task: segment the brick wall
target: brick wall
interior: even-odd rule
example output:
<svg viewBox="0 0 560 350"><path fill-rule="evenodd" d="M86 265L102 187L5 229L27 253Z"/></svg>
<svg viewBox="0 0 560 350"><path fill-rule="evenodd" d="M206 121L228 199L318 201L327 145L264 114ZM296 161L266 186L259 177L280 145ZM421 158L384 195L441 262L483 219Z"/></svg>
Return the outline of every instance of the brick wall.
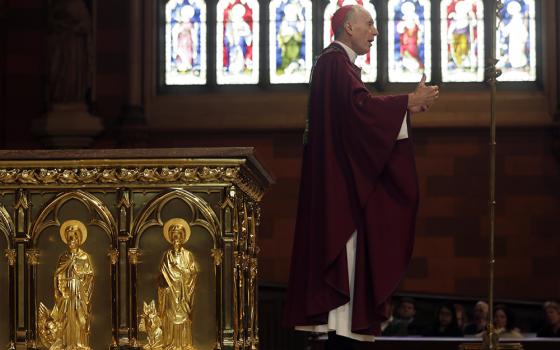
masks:
<svg viewBox="0 0 560 350"><path fill-rule="evenodd" d="M2 29L0 48L2 52L0 61L3 77L0 102L0 126L2 130L2 145L21 148L37 147L38 143L33 138L30 131L32 119L39 117L43 111L44 91L43 81L44 77L46 41L46 30L45 1L39 0L7 0L0 4L3 8L1 31Z"/></svg>
<svg viewBox="0 0 560 350"><path fill-rule="evenodd" d="M418 222L418 236L411 268L402 288L407 291L434 292L462 295L485 295L487 290L489 216L488 218L488 131L444 130L418 132L417 143L418 166L422 198ZM557 298L560 292L559 274L553 261L560 252L560 236L558 232L560 221L560 196L559 165L552 152L552 134L544 129L528 130L499 130L497 137L496 184L496 292L500 297L521 298Z"/></svg>
<svg viewBox="0 0 560 350"><path fill-rule="evenodd" d="M406 278L401 285L400 291L471 296L483 296L487 294L488 261L488 131L476 129L420 129L415 132L416 151L421 197L414 256ZM542 299L557 298L560 293L560 273L555 263L560 252L560 191L559 164L552 151L553 134L547 129L499 130L497 139L496 278L496 294L501 298ZM286 283L288 277L299 182L301 147L301 132L272 132L224 134L218 133L153 135L154 146L255 146L262 161L275 177L277 182L266 195L262 203L264 216L261 229L260 244L262 251L260 262L261 282Z"/></svg>

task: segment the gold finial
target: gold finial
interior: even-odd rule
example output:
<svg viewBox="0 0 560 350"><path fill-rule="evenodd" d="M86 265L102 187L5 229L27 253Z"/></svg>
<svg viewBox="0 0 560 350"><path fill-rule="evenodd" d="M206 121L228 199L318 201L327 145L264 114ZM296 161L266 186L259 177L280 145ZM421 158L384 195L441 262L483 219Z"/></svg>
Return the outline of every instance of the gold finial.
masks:
<svg viewBox="0 0 560 350"><path fill-rule="evenodd" d="M14 249L6 249L5 251L5 255L7 259L10 266L16 265L15 264L16 258L16 250Z"/></svg>
<svg viewBox="0 0 560 350"><path fill-rule="evenodd" d="M141 253L139 249L135 248L130 248L127 253L130 264L134 265L138 264Z"/></svg>
<svg viewBox="0 0 560 350"><path fill-rule="evenodd" d="M110 249L107 254L110 260L112 265L114 265L118 262L119 252L117 249Z"/></svg>
<svg viewBox="0 0 560 350"><path fill-rule="evenodd" d="M215 266L219 266L221 264L222 260L223 252L218 248L215 248L211 249L211 256L213 257Z"/></svg>
<svg viewBox="0 0 560 350"><path fill-rule="evenodd" d="M26 255L28 262L28 264L32 265L36 265L38 264L39 254L39 250L35 249L29 249L31 250L27 250Z"/></svg>

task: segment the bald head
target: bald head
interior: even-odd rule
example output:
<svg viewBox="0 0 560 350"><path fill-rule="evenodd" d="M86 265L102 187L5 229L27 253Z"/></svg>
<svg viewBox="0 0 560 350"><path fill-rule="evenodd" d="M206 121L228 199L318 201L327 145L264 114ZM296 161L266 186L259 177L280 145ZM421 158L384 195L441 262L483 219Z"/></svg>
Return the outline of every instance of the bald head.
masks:
<svg viewBox="0 0 560 350"><path fill-rule="evenodd" d="M474 316L475 320L479 321L483 321L487 319L489 310L489 306L486 302L482 301L478 301L480 302L477 302L474 308Z"/></svg>
<svg viewBox="0 0 560 350"><path fill-rule="evenodd" d="M480 308L482 311L487 312L489 311L489 306L486 302L482 301L478 301L475 305L475 307Z"/></svg>
<svg viewBox="0 0 560 350"><path fill-rule="evenodd" d="M363 7L359 5L347 5L338 9L333 16L332 21L332 27L334 34L335 40L339 41L347 45L355 51L358 55L362 55L368 52L375 37L378 33L370 13Z"/></svg>

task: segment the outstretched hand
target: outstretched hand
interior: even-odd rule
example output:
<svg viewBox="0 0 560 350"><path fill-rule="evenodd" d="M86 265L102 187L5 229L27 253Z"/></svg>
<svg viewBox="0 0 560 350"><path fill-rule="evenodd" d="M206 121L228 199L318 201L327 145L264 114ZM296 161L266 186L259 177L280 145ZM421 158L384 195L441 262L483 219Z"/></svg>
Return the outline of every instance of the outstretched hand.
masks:
<svg viewBox="0 0 560 350"><path fill-rule="evenodd" d="M428 110L439 96L439 86L428 86L425 84L427 75L423 74L421 79L414 92L409 94L408 104L408 108L412 113L424 112Z"/></svg>

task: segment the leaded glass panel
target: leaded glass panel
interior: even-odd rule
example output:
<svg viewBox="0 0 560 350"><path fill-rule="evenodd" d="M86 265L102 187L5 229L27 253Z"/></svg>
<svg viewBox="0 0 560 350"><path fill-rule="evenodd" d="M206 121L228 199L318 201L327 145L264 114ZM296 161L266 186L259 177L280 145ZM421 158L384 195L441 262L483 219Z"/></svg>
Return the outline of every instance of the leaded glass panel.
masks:
<svg viewBox="0 0 560 350"><path fill-rule="evenodd" d="M220 0L217 5L216 59L216 75L218 84L256 84L259 80L259 3L255 0Z"/></svg>
<svg viewBox="0 0 560 350"><path fill-rule="evenodd" d="M312 3L308 0L272 0L270 4L269 44L270 82L274 84L283 83L304 83L308 81L312 66Z"/></svg>
<svg viewBox="0 0 560 350"><path fill-rule="evenodd" d="M497 79L500 81L534 81L536 77L535 4L534 0L504 0L504 5L500 12L500 16L504 19L498 23L496 37L496 56L499 61L497 65L502 71L502 75Z"/></svg>
<svg viewBox="0 0 560 350"><path fill-rule="evenodd" d="M441 56L442 80L446 82L479 82L484 80L484 37L483 4L481 0L446 0L441 3Z"/></svg>
<svg viewBox="0 0 560 350"><path fill-rule="evenodd" d="M204 1L198 0L170 0L165 5L165 85L201 85L206 84L207 62L206 55L207 51L206 42L206 5Z"/></svg>
<svg viewBox="0 0 560 350"><path fill-rule="evenodd" d="M424 0L389 0L388 5L388 65L389 69L388 73L390 82L416 82L420 80L423 72L427 75L427 80L431 80L431 44L430 1Z"/></svg>

